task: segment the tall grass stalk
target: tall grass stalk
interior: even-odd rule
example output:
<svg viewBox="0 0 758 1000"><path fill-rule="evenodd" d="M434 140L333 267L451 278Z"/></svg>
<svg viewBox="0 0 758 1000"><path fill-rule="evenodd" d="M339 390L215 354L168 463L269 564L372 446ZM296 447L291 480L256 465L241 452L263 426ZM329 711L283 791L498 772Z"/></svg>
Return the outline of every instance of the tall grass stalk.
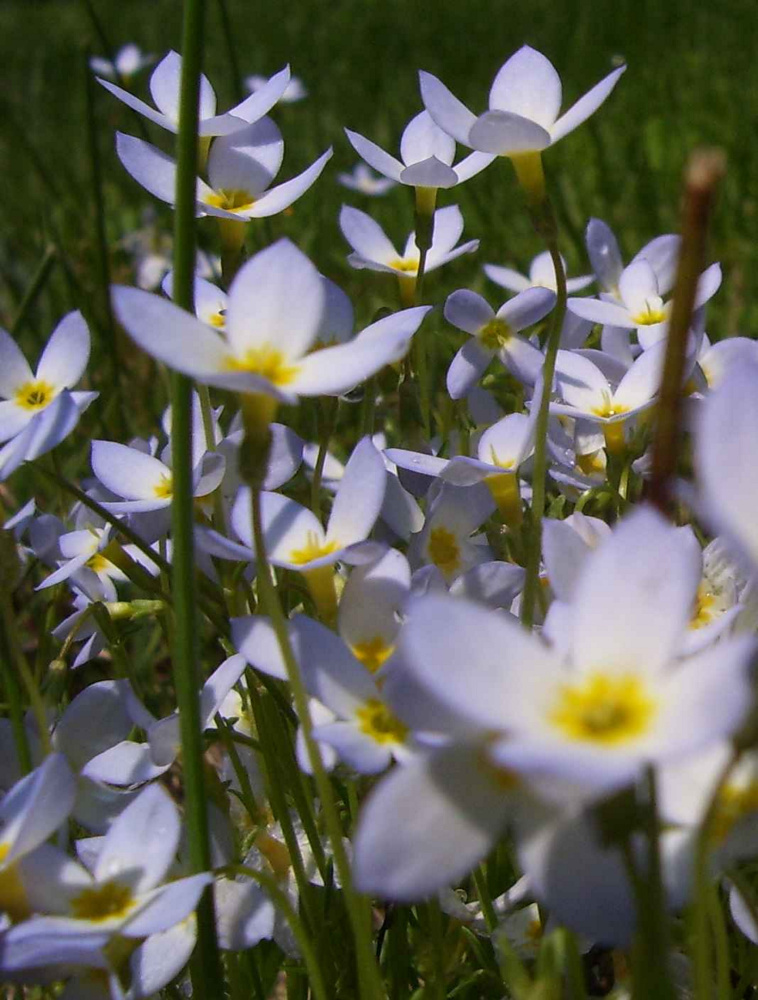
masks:
<svg viewBox="0 0 758 1000"><path fill-rule="evenodd" d="M173 634L173 669L180 723L186 802L189 866L195 873L211 868L207 798L204 777L204 749L199 705L198 634L193 537L192 426L191 412L192 386L188 378L175 373L172 377L172 440L173 486L172 515L173 551L171 581L175 615ZM174 240L174 301L182 308L193 311L196 242L195 223L195 191L198 161L198 108L203 39L204 0L185 0L183 33L179 128L177 140L177 170ZM197 910L198 939L191 965L194 996L215 1000L223 995L221 965L218 947L212 891L206 888Z"/></svg>

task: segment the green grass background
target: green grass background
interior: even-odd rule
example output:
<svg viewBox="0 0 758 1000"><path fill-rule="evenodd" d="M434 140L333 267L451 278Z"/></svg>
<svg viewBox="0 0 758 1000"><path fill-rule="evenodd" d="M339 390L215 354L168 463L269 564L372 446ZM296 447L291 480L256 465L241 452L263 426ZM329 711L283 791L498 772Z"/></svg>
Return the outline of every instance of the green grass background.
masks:
<svg viewBox="0 0 758 1000"><path fill-rule="evenodd" d="M416 73L420 67L437 74L477 112L484 109L491 79L506 57L526 41L551 57L564 81L564 105L575 100L622 58L630 67L611 98L597 115L546 155L546 164L562 226L562 245L573 272L586 267L581 234L590 215L604 217L615 229L627 255L653 236L677 227L680 176L688 151L700 144L720 144L728 153L729 171L721 193L710 252L724 263L726 282L711 312L709 331L716 336L756 332L758 271L755 235L758 152L757 16L754 0L726 0L722 5L665 0L538 0L527 4L500 0L294 0L285 4L227 0L234 46L242 73L271 73L289 61L310 91L307 101L275 111L287 145L281 180L303 167L329 143L336 155L317 185L295 206L294 214L251 227L250 248L263 245L272 237L286 232L357 299L358 313L364 320L391 287L380 278L350 271L336 219L342 202L372 211L399 243L412 226L409 191L397 188L386 199L370 201L340 187L334 177L357 161L341 130L346 125L395 150L403 124L420 109ZM90 311L97 297L91 168L86 142L85 49L103 53L85 6L76 0L4 0L0 7L0 178L0 320L8 327L45 247L52 239L64 249L69 275L57 268L31 317L40 344L61 312L76 305ZM466 219L465 238L480 237L481 250L436 274L427 291L435 297L463 285L484 288L480 265L486 261L525 265L541 247L527 220L508 163L496 163L473 181L441 197L442 205L458 199ZM135 132L134 116L98 87L95 96L109 239L115 274L130 281L118 243L155 201L125 174L112 149L115 128ZM180 46L180 0L91 0L113 47L132 40L155 54ZM217 0L207 0L207 69L223 109L233 103L233 78ZM150 139L170 151L173 137L149 124ZM216 236L210 219L200 223L200 240L212 248ZM167 230L172 224L170 209L156 205ZM148 74L144 72L135 89L144 97ZM488 284L492 303L500 302L500 290Z"/></svg>

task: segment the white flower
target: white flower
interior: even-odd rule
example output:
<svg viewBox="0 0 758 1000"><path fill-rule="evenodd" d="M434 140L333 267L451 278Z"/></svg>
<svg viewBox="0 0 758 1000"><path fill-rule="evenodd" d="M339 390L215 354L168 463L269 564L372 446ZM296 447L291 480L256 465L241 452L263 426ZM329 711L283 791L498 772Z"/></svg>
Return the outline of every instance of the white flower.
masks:
<svg viewBox="0 0 758 1000"><path fill-rule="evenodd" d="M392 899L419 899L464 874L490 850L526 788L560 803L590 800L633 781L645 765L683 759L730 736L742 721L752 701L749 671L756 645L752 636L726 640L690 657L682 657L682 644L700 577L698 547L692 535L672 527L651 509L639 508L587 559L557 648L552 648L501 613L440 594L417 599L400 633L399 656L410 681L396 685L397 669L388 674L385 691L389 703L414 730L445 734L450 746L389 776L373 793L362 814L356 836L355 881L359 888Z"/></svg>
<svg viewBox="0 0 758 1000"><path fill-rule="evenodd" d="M90 67L95 73L110 80L122 79L127 81L142 69L154 62L155 56L143 53L135 43L128 43L120 48L112 61L101 57L90 57Z"/></svg>
<svg viewBox="0 0 758 1000"><path fill-rule="evenodd" d="M464 145L488 153L511 156L543 150L558 141L581 124L605 101L626 67L622 66L613 71L559 117L562 95L561 81L551 62L543 54L528 46L522 46L498 71L489 93L489 110L478 118L455 97L436 77L422 71L420 75L421 94L425 107L440 128Z"/></svg>
<svg viewBox="0 0 758 1000"><path fill-rule="evenodd" d="M345 129L348 139L356 151L369 165L390 180L413 187L435 188L451 188L477 174L492 162L495 156L481 153L473 153L456 166L452 166L455 154L455 140L435 124L428 112L424 111L413 118L404 130L400 145L401 160L396 159L374 143L355 132Z"/></svg>
<svg viewBox="0 0 758 1000"><path fill-rule="evenodd" d="M220 137L212 144L207 165L208 183L198 177L196 191L198 214L242 222L274 215L285 210L314 184L332 155L331 147L307 169L284 183L269 187L282 163L284 146L280 131L270 118L263 118L232 133ZM116 136L116 149L123 165L135 180L156 197L171 205L175 202L176 162L156 147L140 139L119 132Z"/></svg>
<svg viewBox="0 0 758 1000"><path fill-rule="evenodd" d="M518 293L530 287L546 288L556 292L557 285L554 265L549 251L544 251L533 258L530 265L528 277L523 275L511 268L492 264L484 264L483 269L488 278L502 287ZM579 291L591 284L594 279L592 275L585 275L580 277L567 279L567 292ZM565 262L561 256L564 274L568 273Z"/></svg>
<svg viewBox="0 0 758 1000"><path fill-rule="evenodd" d="M490 362L496 356L521 381L528 385L534 385L544 362L543 352L517 333L542 320L552 309L556 300L556 293L546 288L527 288L502 305L496 313L481 295L465 289L453 292L446 301L443 313L448 322L472 336L456 354L447 372L447 388L452 399L459 399L465 397L481 378Z"/></svg>
<svg viewBox="0 0 758 1000"><path fill-rule="evenodd" d="M405 310L376 322L347 343L312 351L321 329L326 292L323 279L308 258L288 240L283 239L250 258L240 270L229 288L225 331L217 332L161 297L132 288L116 286L113 291L114 308L125 329L142 348L165 364L207 384L238 391L265 394L292 404L300 396L342 394L383 367L403 357L428 308L421 307ZM292 296L291 289L296 286L299 294Z"/></svg>
<svg viewBox="0 0 758 1000"><path fill-rule="evenodd" d="M300 78L296 76L291 75L289 81L286 86L279 99L282 104L286 104L298 102L308 96L308 92ZM254 74L245 78L244 84L251 92L255 93L263 89L273 79L262 75Z"/></svg>
<svg viewBox="0 0 758 1000"><path fill-rule="evenodd" d="M262 118L280 99L291 79L288 65L269 80L267 84L224 114L216 115L216 96L212 86L205 75L201 75L199 106L199 133L201 137L219 136L232 133ZM181 56L172 49L157 65L150 78L150 91L155 104L155 109L116 84L99 78L101 84L128 106L154 123L172 132L178 133L180 89L182 63Z"/></svg>
<svg viewBox="0 0 758 1000"><path fill-rule="evenodd" d="M0 478L4 478L16 469L21 462L35 458L56 446L76 425L80 415L97 396L96 392L70 392L71 388L82 378L89 358L90 342L88 327L79 311L66 315L56 327L40 358L36 372L32 371L16 342L0 328L0 442L12 439L0 452Z"/></svg>
<svg viewBox="0 0 758 1000"><path fill-rule="evenodd" d="M376 176L365 163L358 162L351 173L341 172L337 174L337 181L347 188L372 197L384 195L398 183L383 176Z"/></svg>

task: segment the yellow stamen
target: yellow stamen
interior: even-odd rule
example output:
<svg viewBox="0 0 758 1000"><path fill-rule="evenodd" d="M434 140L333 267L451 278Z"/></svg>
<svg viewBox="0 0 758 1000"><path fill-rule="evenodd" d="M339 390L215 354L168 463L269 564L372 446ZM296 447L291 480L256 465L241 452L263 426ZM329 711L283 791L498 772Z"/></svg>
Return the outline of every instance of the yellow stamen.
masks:
<svg viewBox="0 0 758 1000"><path fill-rule="evenodd" d="M603 449L598 449L597 451L583 455L578 455L576 458L577 465L582 472L588 476L595 474L604 474L606 469L606 461L605 454Z"/></svg>
<svg viewBox="0 0 758 1000"><path fill-rule="evenodd" d="M2 867L11 849L11 845L3 842L0 846L0 911L5 911L14 922L24 920L30 912L23 883L15 863Z"/></svg>
<svg viewBox="0 0 758 1000"><path fill-rule="evenodd" d="M74 918L96 922L104 921L125 916L134 908L135 902L131 889L127 886L114 881L110 881L96 888L84 890L71 901L71 913Z"/></svg>
<svg viewBox="0 0 758 1000"><path fill-rule="evenodd" d="M431 530L427 547L428 557L431 562L438 567L445 577L455 573L461 565L460 548L455 535L442 525Z"/></svg>
<svg viewBox="0 0 758 1000"><path fill-rule="evenodd" d="M659 305L653 302L647 301L644 311L638 313L630 317L632 322L639 326L655 325L666 320L667 316L667 309L661 304Z"/></svg>
<svg viewBox="0 0 758 1000"><path fill-rule="evenodd" d="M219 311L208 317L209 324L217 328L224 328L226 322L225 311Z"/></svg>
<svg viewBox="0 0 758 1000"><path fill-rule="evenodd" d="M339 545L336 541L328 542L321 542L318 537L314 532L308 532L306 542L302 548L290 551L290 561L297 565L304 565L322 557L329 555L338 549Z"/></svg>
<svg viewBox="0 0 758 1000"><path fill-rule="evenodd" d="M357 659L372 673L376 673L394 651L394 645L387 644L381 636L377 635L369 639L351 646L351 650Z"/></svg>
<svg viewBox="0 0 758 1000"><path fill-rule="evenodd" d="M33 411L38 411L48 406L56 394L55 387L46 381L39 379L22 384L17 390L15 396L15 403L22 408Z"/></svg>
<svg viewBox="0 0 758 1000"><path fill-rule="evenodd" d="M232 189L226 190L222 189L207 195L203 200L207 205L231 212L236 213L248 210L254 205L254 199L248 192L241 189Z"/></svg>
<svg viewBox="0 0 758 1000"><path fill-rule="evenodd" d="M171 476L166 474L163 474L160 481L154 486L154 493L157 498L164 499L171 499L173 494L173 480Z"/></svg>
<svg viewBox="0 0 758 1000"><path fill-rule="evenodd" d="M230 371L243 371L258 375L266 379L276 386L288 385L296 375L299 370L298 366L288 364L284 354L279 350L269 345L249 349L243 357L228 356L224 367Z"/></svg>
<svg viewBox="0 0 758 1000"><path fill-rule="evenodd" d="M650 728L656 712L655 700L646 689L643 679L633 674L618 675L595 673L580 683L562 685L549 715L549 721L571 740L609 746L632 742Z"/></svg>
<svg viewBox="0 0 758 1000"><path fill-rule="evenodd" d="M101 573L106 571L114 565L100 553L96 553L88 559L86 565L91 570L96 573Z"/></svg>
<svg viewBox="0 0 758 1000"><path fill-rule="evenodd" d="M389 266L398 271L405 273L417 274L419 262L418 259L398 258L389 262Z"/></svg>
<svg viewBox="0 0 758 1000"><path fill-rule="evenodd" d="M698 588L695 600L695 608L689 623L690 629L698 629L704 627L712 622L716 615L714 606L716 602L715 596L707 590L705 585L702 581Z"/></svg>
<svg viewBox="0 0 758 1000"><path fill-rule="evenodd" d="M390 710L387 706L377 699L371 699L356 714L362 731L381 744L395 744L404 742L408 733L408 729Z"/></svg>
<svg viewBox="0 0 758 1000"><path fill-rule="evenodd" d="M498 317L494 317L479 330L476 335L482 346L489 350L497 350L506 346L508 342L513 338L514 332L506 321Z"/></svg>

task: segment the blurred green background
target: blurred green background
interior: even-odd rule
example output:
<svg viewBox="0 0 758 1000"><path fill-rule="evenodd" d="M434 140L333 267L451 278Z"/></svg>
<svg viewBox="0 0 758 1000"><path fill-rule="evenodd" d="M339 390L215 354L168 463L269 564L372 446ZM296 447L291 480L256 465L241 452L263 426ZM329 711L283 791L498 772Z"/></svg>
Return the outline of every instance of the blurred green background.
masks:
<svg viewBox="0 0 758 1000"><path fill-rule="evenodd" d="M548 153L545 160L562 226L562 245L573 272L587 269L581 235L589 216L601 216L614 227L627 256L653 236L677 227L680 176L689 149L715 143L728 151L729 171L721 193L711 246L712 257L723 261L726 280L710 314L709 331L717 337L740 332L753 336L757 321L756 172L758 165L758 70L755 57L758 28L754 0L728 0L720 5L668 0L533 0L528 4L490 0L295 0L290 4L226 0L232 43L241 74L272 73L288 61L309 90L308 100L274 110L287 144L281 180L300 170L330 143L336 152L323 177L287 217L272 218L270 228L251 226L251 250L283 232L293 236L323 270L357 296L361 319L392 292L382 278L351 271L345 263L347 248L336 223L343 201L370 211L399 243L412 226L409 192L402 188L374 201L339 187L335 175L357 161L341 130L347 125L395 151L403 124L420 109L416 72L421 67L438 75L477 112L484 109L491 79L506 57L527 41L552 59L564 80L564 107L623 59L630 67L611 98L596 116ZM56 317L75 305L96 311L95 205L85 109L86 49L103 55L103 45L85 3L74 0L3 0L0 10L2 126L0 136L0 319L8 327L47 245L55 242L66 256L67 274L57 267L30 318L42 342ZM436 274L427 291L435 297L462 285L484 288L480 264L487 261L525 266L541 246L529 227L508 163L496 163L473 181L441 197L441 205L458 199L466 219L465 238L480 237L481 251ZM100 87L93 88L112 268L121 280L133 280L119 242L139 224L146 206L156 207L160 223L170 230L172 215L126 175L113 151L114 130L136 131L134 116ZM113 49L131 40L156 55L180 46L181 3L177 0L90 0ZM235 82L218 0L206 0L207 68L223 109L233 103ZM173 136L148 124L149 138L168 151ZM216 236L211 219L199 224L201 241L212 249ZM136 78L134 90L145 97L149 69ZM491 301L499 305L502 291L487 283Z"/></svg>

